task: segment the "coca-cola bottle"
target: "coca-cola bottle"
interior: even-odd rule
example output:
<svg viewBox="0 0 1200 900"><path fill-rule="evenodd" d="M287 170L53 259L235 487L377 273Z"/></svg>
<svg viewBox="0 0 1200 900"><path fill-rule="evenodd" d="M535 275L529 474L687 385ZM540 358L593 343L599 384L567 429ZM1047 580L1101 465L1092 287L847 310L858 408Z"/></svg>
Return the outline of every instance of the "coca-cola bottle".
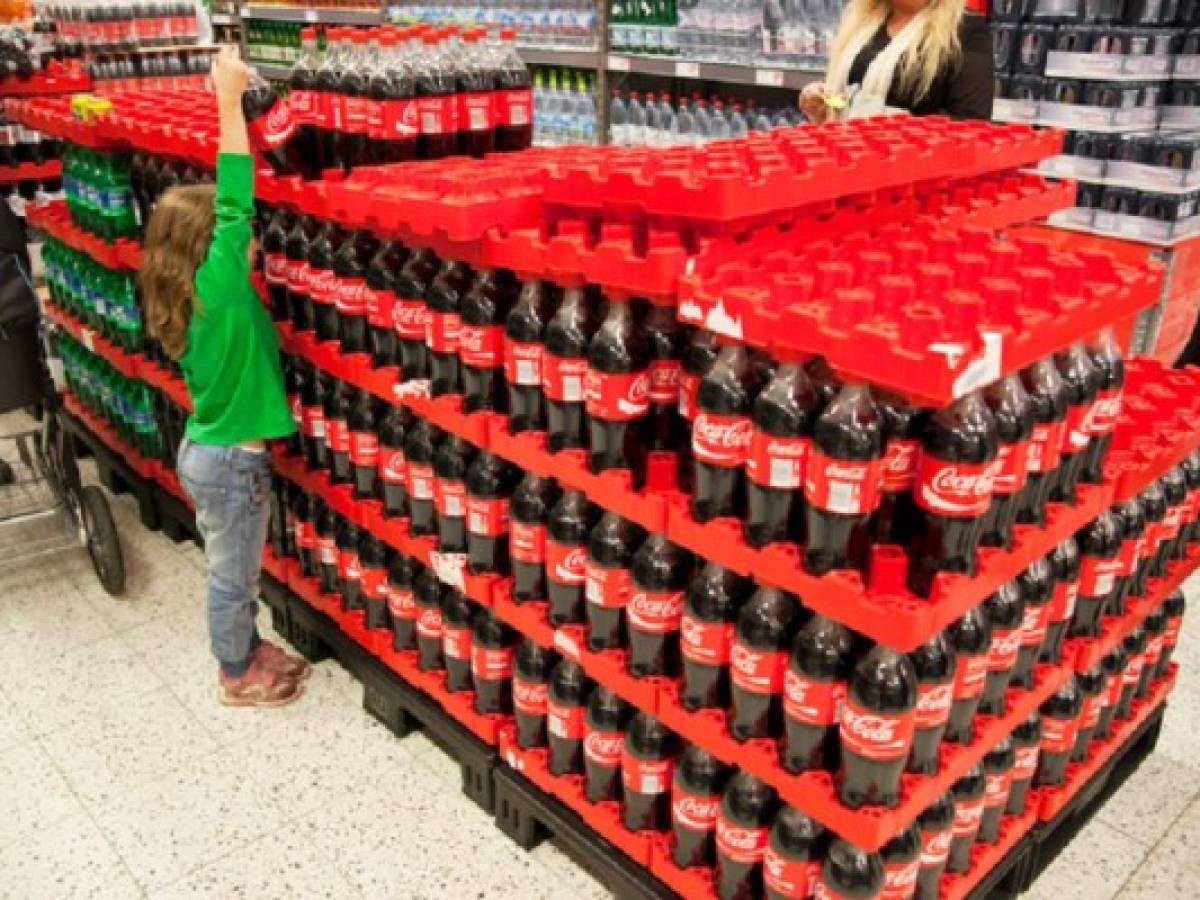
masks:
<svg viewBox="0 0 1200 900"><path fill-rule="evenodd" d="M914 822L897 834L879 850L879 854L884 868L884 887L879 896L881 900L910 900L915 894L920 867L922 845L920 827Z"/></svg>
<svg viewBox="0 0 1200 900"><path fill-rule="evenodd" d="M1157 677L1157 670L1165 644L1165 634L1167 627L1167 617L1160 604L1159 608L1153 609L1142 625L1146 633L1146 646L1143 656L1143 663L1135 696L1140 700L1148 696L1151 684ZM1084 688L1081 679L1081 690ZM1087 708L1085 699L1085 713Z"/></svg>
<svg viewBox="0 0 1200 900"><path fill-rule="evenodd" d="M922 446L914 495L923 512L923 523L910 545L909 588L920 596L929 596L935 575L941 572L975 574L978 548L984 517L991 503L993 469L999 446L996 420L979 393L971 393L930 415L922 434Z"/></svg>
<svg viewBox="0 0 1200 900"><path fill-rule="evenodd" d="M955 818L955 805L953 793L947 792L922 812L917 820L921 838L921 851L916 896L920 900L936 900L940 897L939 884L947 864L953 837L953 826Z"/></svg>
<svg viewBox="0 0 1200 900"><path fill-rule="evenodd" d="M431 569L423 569L414 580L414 601L417 607L417 620L416 624L418 651L418 666L425 671L444 670L443 647L443 624L441 606L442 587L435 574Z"/></svg>
<svg viewBox="0 0 1200 900"><path fill-rule="evenodd" d="M302 441L307 469L312 470L327 470L330 465L328 446L326 442L326 427L324 413L324 403L326 391L332 389L332 378L322 370L312 368L305 365L306 377L300 393L302 423Z"/></svg>
<svg viewBox="0 0 1200 900"><path fill-rule="evenodd" d="M680 755L674 770L671 815L673 836L672 859L679 868L704 867L712 868L716 860L715 830L723 792L731 773L731 769L699 745L689 744Z"/></svg>
<svg viewBox="0 0 1200 900"><path fill-rule="evenodd" d="M533 125L533 96L531 76L529 70L516 47L516 28L503 28L501 32L501 47L497 54L496 77L495 144L498 151L510 151L526 149L532 145Z"/></svg>
<svg viewBox="0 0 1200 900"><path fill-rule="evenodd" d="M951 710L944 739L953 743L970 744L973 740L973 721L980 704L986 684L993 633L992 622L986 609L981 605L971 609L947 629L946 635L957 658Z"/></svg>
<svg viewBox="0 0 1200 900"><path fill-rule="evenodd" d="M1121 541L1116 572L1116 583L1108 601L1105 613L1111 615L1124 615L1126 611L1126 600L1134 582L1145 532L1145 519L1140 503L1136 497L1132 497L1113 506L1111 510L1116 522Z"/></svg>
<svg viewBox="0 0 1200 900"><path fill-rule="evenodd" d="M1076 727L1082 704L1082 696L1073 675L1049 698L1041 705L1042 729L1038 767L1033 781L1036 786L1052 786L1062 784L1065 777L1065 769L1074 745Z"/></svg>
<svg viewBox="0 0 1200 900"><path fill-rule="evenodd" d="M1020 724L1014 730L1011 736L1015 752L1015 758L1008 798L1005 809L1007 815L1020 815L1024 813L1027 795L1037 769L1040 755L1042 724L1040 713L1035 710Z"/></svg>
<svg viewBox="0 0 1200 900"><path fill-rule="evenodd" d="M986 781L983 812L978 834L978 841L994 845L999 839L999 828L1009 797L1016 759L1016 749L1010 736L1005 736L992 747L984 757L981 763Z"/></svg>
<svg viewBox="0 0 1200 900"><path fill-rule="evenodd" d="M908 656L878 645L859 658L852 672L839 730L841 756L837 779L839 797L845 805L856 809L864 805L895 806L899 801L900 778L912 748L918 692L917 675Z"/></svg>
<svg viewBox="0 0 1200 900"><path fill-rule="evenodd" d="M1166 574L1166 568L1169 561L1180 556L1177 550L1187 504L1187 483L1180 466L1174 466L1163 475L1159 480L1167 507L1162 523L1159 546L1151 567L1151 575L1158 577Z"/></svg>
<svg viewBox="0 0 1200 900"><path fill-rule="evenodd" d="M466 473L466 515L468 568L474 575L486 572L506 575L509 571L510 498L521 474L520 470L499 457L485 451L480 453L471 464Z"/></svg>
<svg viewBox="0 0 1200 900"><path fill-rule="evenodd" d="M396 278L408 256L408 251L402 244L389 240L383 240L366 268L364 293L369 336L368 342L373 366L379 368L399 365L399 360L395 324Z"/></svg>
<svg viewBox="0 0 1200 900"><path fill-rule="evenodd" d="M682 364L680 376L679 399L679 413L687 425L693 423L698 412L697 400L700 383L714 363L718 355L720 348L713 333L704 329L692 329L682 352Z"/></svg>
<svg viewBox="0 0 1200 900"><path fill-rule="evenodd" d="M769 839L769 826L775 816L779 803L775 790L746 771L739 770L727 781L718 813L716 829L716 895L723 900L762 896L761 864Z"/></svg>
<svg viewBox="0 0 1200 900"><path fill-rule="evenodd" d="M771 900L789 900L811 896L820 875L825 831L821 825L795 807L782 804L771 826L768 842L763 859L763 876L766 899Z"/></svg>
<svg viewBox="0 0 1200 900"><path fill-rule="evenodd" d="M1163 648L1155 673L1155 678L1161 678L1166 674L1176 647L1177 647L1186 603L1182 590L1174 590L1163 602L1162 609L1166 622L1163 638Z"/></svg>
<svg viewBox="0 0 1200 900"><path fill-rule="evenodd" d="M551 774L559 775L584 774L583 743L585 730L584 709L590 684L581 667L570 659L562 658L552 670L549 686L547 704L547 731L550 751L548 765Z"/></svg>
<svg viewBox="0 0 1200 900"><path fill-rule="evenodd" d="M760 586L738 612L730 658L731 684L730 733L739 741L777 736L781 733L782 702L787 656L795 631L800 625L801 606L794 596L778 589Z"/></svg>
<svg viewBox="0 0 1200 900"><path fill-rule="evenodd" d="M344 34L348 47L341 73L338 89L342 99L343 116L340 125L340 144L341 162L346 171L369 162L370 142L370 102L368 96L368 83L370 60L366 45L368 38L367 32L349 28Z"/></svg>
<svg viewBox="0 0 1200 900"><path fill-rule="evenodd" d="M409 48L392 52L392 47L400 47L402 42L415 43L416 34L413 29L408 29L393 37L385 32L381 38L387 62L384 79L373 79L367 89L380 105L378 128L375 137L375 157L377 162L402 162L417 158L421 122L416 97L415 74L412 66L402 56Z"/></svg>
<svg viewBox="0 0 1200 900"><path fill-rule="evenodd" d="M752 411L753 429L746 459L747 516L745 522L745 535L748 543L757 548L776 541L802 539L803 519L803 483L813 426L820 409L820 401L802 366L793 362L781 364L772 378L754 400Z"/></svg>
<svg viewBox="0 0 1200 900"><path fill-rule="evenodd" d="M865 570L867 545L864 526L878 504L883 452L883 419L866 386L850 384L843 387L817 420L805 478L806 524L806 545L803 561L805 571L820 575L835 569L854 568Z"/></svg>
<svg viewBox="0 0 1200 900"><path fill-rule="evenodd" d="M827 849L815 889L815 897L880 898L885 888L884 866L879 854L865 851L840 838L834 838Z"/></svg>
<svg viewBox="0 0 1200 900"><path fill-rule="evenodd" d="M1105 511L1076 535L1081 561L1078 596L1068 632L1069 636L1096 637L1099 633L1100 620L1116 586L1121 538L1116 519L1109 510Z"/></svg>
<svg viewBox="0 0 1200 900"><path fill-rule="evenodd" d="M475 710L482 715L513 713L513 681L517 636L514 631L485 608L479 608L475 613L472 625L471 664L472 681L475 693Z"/></svg>
<svg viewBox="0 0 1200 900"><path fill-rule="evenodd" d="M999 450L993 474L992 499L984 519L981 544L1009 549L1012 543L1012 529L1016 520L1021 493L1026 485L1029 466L1028 454L1034 426L1034 406L1018 374L1013 374L992 384L984 390L983 396L996 421L999 441Z"/></svg>
<svg viewBox="0 0 1200 900"><path fill-rule="evenodd" d="M295 332L312 331L315 327L315 312L312 300L308 293L308 258L317 226L314 218L306 214L295 216L293 226L286 236L284 247L286 269L285 274L289 315Z"/></svg>
<svg viewBox="0 0 1200 900"><path fill-rule="evenodd" d="M1073 617L1080 584L1081 559L1077 542L1072 536L1060 543L1049 557L1055 577L1055 584L1049 612L1046 637L1040 657L1044 661L1056 663L1061 659L1062 643Z"/></svg>
<svg viewBox="0 0 1200 900"><path fill-rule="evenodd" d="M349 459L352 471L353 491L355 499L374 499L378 494L379 454L380 442L377 427L378 418L384 404L368 392L359 390L347 418L349 442Z"/></svg>
<svg viewBox="0 0 1200 900"><path fill-rule="evenodd" d="M546 565L546 527L552 509L562 494L554 479L527 472L514 490L511 500L511 527L509 543L509 553L513 575L513 597L518 602L547 600Z"/></svg>
<svg viewBox="0 0 1200 900"><path fill-rule="evenodd" d="M416 578L422 567L404 553L395 553L389 561L386 588L387 603L393 636L393 649L397 651L408 651L416 648L416 625L418 613L415 598L415 584Z"/></svg>
<svg viewBox="0 0 1200 900"><path fill-rule="evenodd" d="M440 267L437 257L427 248L414 249L396 277L394 290L396 297L393 307L393 318L398 344L398 361L404 382L429 378L429 360L426 340L430 317L425 298L431 284Z"/></svg>
<svg viewBox="0 0 1200 900"><path fill-rule="evenodd" d="M590 470L597 473L610 469L625 469L630 471L634 488L640 488L644 482L646 445L643 422L649 411L649 349L645 334L638 326L630 303L611 300L607 314L590 341L588 352L588 365L584 386L589 451L588 456Z"/></svg>
<svg viewBox="0 0 1200 900"><path fill-rule="evenodd" d="M545 402L546 416L547 446L551 452L586 447L584 380L587 372L588 347L597 327L596 313L598 296L594 291L590 297L582 288L571 288L564 291L558 308L544 327L544 350L541 362L541 387Z"/></svg>
<svg viewBox="0 0 1200 900"><path fill-rule="evenodd" d="M353 398L351 388L344 382L335 378L330 389L325 392L323 408L325 429L325 442L328 450L330 480L331 484L350 484L354 481L350 458L350 440L349 421Z"/></svg>
<svg viewBox="0 0 1200 900"><path fill-rule="evenodd" d="M1058 472L1050 491L1050 500L1074 504L1076 497L1076 487L1083 469L1091 439L1089 421L1100 383L1100 374L1095 368L1087 349L1081 341L1076 341L1066 351L1055 354L1055 361L1065 385L1068 403L1062 456Z"/></svg>
<svg viewBox="0 0 1200 900"><path fill-rule="evenodd" d="M477 452L472 444L458 435L448 433L435 450L433 462L435 476L434 485L434 497L440 553L466 553L466 473ZM410 472L412 464L410 455Z"/></svg>
<svg viewBox="0 0 1200 900"><path fill-rule="evenodd" d="M334 270L334 258L341 241L341 230L334 222L320 222L310 244L307 271L307 294L312 306L314 327L317 340L322 342L337 341L339 325L336 306L337 286Z"/></svg>
<svg viewBox="0 0 1200 900"><path fill-rule="evenodd" d="M512 692L517 743L523 750L548 746L547 727L547 706L551 673L559 659L556 653L541 646L531 639L525 638L516 650L512 686Z"/></svg>
<svg viewBox="0 0 1200 900"><path fill-rule="evenodd" d="M717 563L709 562L693 578L688 587L681 623L681 648L683 676L679 698L686 709L693 710L704 708L727 708L730 702L730 686L729 665L737 613L752 587L747 580Z"/></svg>
<svg viewBox="0 0 1200 900"><path fill-rule="evenodd" d="M383 501L383 513L388 519L406 515L408 510L407 485L408 478L405 451L406 431L412 419L411 413L404 407L390 404L378 425L377 481Z"/></svg>
<svg viewBox="0 0 1200 900"><path fill-rule="evenodd" d="M1055 579L1049 558L1040 558L1028 567L1017 579L1024 603L1024 611L1021 640L1016 665L1013 672L1012 682L1028 689L1032 688L1034 679L1034 667L1042 650L1047 632Z"/></svg>
<svg viewBox="0 0 1200 900"><path fill-rule="evenodd" d="M482 410L505 411L507 397L503 375L504 353L504 323L513 305L518 286L513 274L507 270L482 269L460 303L459 353L463 386L464 412L470 413Z"/></svg>
<svg viewBox="0 0 1200 900"><path fill-rule="evenodd" d="M460 590L448 585L443 585L441 601L443 633L443 656L447 675L446 688L453 692L468 691L472 689L471 665L472 661L472 621L476 607Z"/></svg>
<svg viewBox="0 0 1200 900"><path fill-rule="evenodd" d="M1111 734L1111 727L1119 703L1123 685L1123 674L1128 660L1122 644L1118 643L1100 662L1106 679L1100 715L1094 735L1098 739L1107 739Z"/></svg>
<svg viewBox="0 0 1200 900"><path fill-rule="evenodd" d="M295 545L301 573L305 578L315 578L318 574L318 547L315 520L317 516L317 507L322 501L312 497L304 490L295 490L292 495L291 510L295 518Z"/></svg>
<svg viewBox="0 0 1200 900"><path fill-rule="evenodd" d="M493 68L485 46L480 40L487 34L485 28L472 28L463 33L462 57L456 71L458 114L458 153L479 158L495 150L494 109L495 103L493 95L496 88L496 72Z"/></svg>
<svg viewBox="0 0 1200 900"><path fill-rule="evenodd" d="M1121 679L1121 689L1115 712L1116 718L1124 721L1129 719L1131 714L1131 705L1140 682L1145 660L1144 652L1148 638L1143 627L1138 627L1123 639L1122 645L1126 658L1126 662Z"/></svg>
<svg viewBox="0 0 1200 900"><path fill-rule="evenodd" d="M695 414L692 423L692 449L695 473L692 512L697 521L706 522L718 517L743 516L745 509L745 483L744 470L753 429L751 414L752 404L761 387L757 369L752 366L748 349L740 344L721 347L715 361L701 379L696 394Z"/></svg>
<svg viewBox="0 0 1200 900"><path fill-rule="evenodd" d="M907 655L917 676L918 693L912 746L907 765L907 771L930 775L936 773L939 763L938 751L946 728L952 703L957 659L954 651L944 635L939 633Z"/></svg>
<svg viewBox="0 0 1200 900"><path fill-rule="evenodd" d="M625 729L631 714L629 706L619 696L603 685L597 685L591 692L586 705L584 745L584 762L587 799L593 802L620 799L622 751L625 739Z"/></svg>
<svg viewBox="0 0 1200 900"><path fill-rule="evenodd" d="M1024 616L1024 599L1016 580L1003 583L995 593L987 598L982 605L991 626L992 636L987 659L987 672L983 695L980 701L979 711L987 715L1000 716L1006 712L1006 692L1011 682L1019 652Z"/></svg>
<svg viewBox="0 0 1200 900"><path fill-rule="evenodd" d="M461 328L460 301L474 280L474 271L464 263L447 259L431 283L425 295L429 313L426 336L430 366L430 394L435 397L447 394L462 394L462 386L459 353L459 341Z"/></svg>
<svg viewBox="0 0 1200 900"><path fill-rule="evenodd" d="M631 566L635 551L645 538L645 532L641 527L613 512L605 512L588 537L588 553L585 565L586 591L586 615L589 628L588 645L592 651L619 649L626 645L625 609L632 595Z"/></svg>
<svg viewBox="0 0 1200 900"><path fill-rule="evenodd" d="M784 735L780 747L780 762L788 772L799 773L810 770L836 770L838 758L838 728L850 670L854 636L843 625L818 614L798 631L793 642L784 681Z"/></svg>
<svg viewBox="0 0 1200 900"><path fill-rule="evenodd" d="M588 501L581 491L565 491L552 508L547 519L545 546L545 572L550 623L555 627L568 624L580 624L585 622L585 598L586 568L589 537L600 515L599 509Z"/></svg>
<svg viewBox="0 0 1200 900"><path fill-rule="evenodd" d="M292 140L298 151L318 174L324 168L321 130L322 116L317 88L317 72L319 64L319 56L317 48L317 28L309 26L301 29L301 55L293 67L288 80L288 103L297 128Z"/></svg>
<svg viewBox="0 0 1200 900"><path fill-rule="evenodd" d="M970 851L976 840L982 820L986 789L986 777L981 765L976 764L954 783L952 790L955 806L955 812L952 830L953 835L946 870L957 873L966 872L970 865Z"/></svg>
<svg viewBox="0 0 1200 900"><path fill-rule="evenodd" d="M629 649L628 668L636 677L659 676L677 677L680 670L680 630L685 593L692 571L692 556L661 534L656 533L648 536L635 553L631 567L632 591L626 611Z"/></svg>
<svg viewBox="0 0 1200 900"><path fill-rule="evenodd" d="M631 832L648 831L666 832L671 825L671 805L672 775L678 748L678 738L659 721L647 713L638 711L631 719L626 729L622 759L622 816L625 827Z"/></svg>
<svg viewBox="0 0 1200 900"><path fill-rule="evenodd" d="M845 384L838 374L834 371L825 357L819 356L809 361L806 366L806 370L824 405L831 403L837 396Z"/></svg>
<svg viewBox="0 0 1200 900"><path fill-rule="evenodd" d="M423 50L417 61L415 85L420 125L418 144L418 154L421 159L432 160L454 155L457 147L458 113L456 95L456 82L453 64L439 48L444 33L430 30L422 36Z"/></svg>
<svg viewBox="0 0 1200 900"><path fill-rule="evenodd" d="M920 450L920 435L925 416L922 410L894 394L877 389L872 394L883 418L885 450L882 462L879 503L871 521L871 536L874 543L904 545L919 525L920 515L912 496Z"/></svg>
<svg viewBox="0 0 1200 900"><path fill-rule="evenodd" d="M266 159L277 175L300 175L309 180L320 175L312 160L304 155L303 148L293 141L297 125L288 102L280 98L271 85L255 71L251 69L241 103L251 147Z"/></svg>
<svg viewBox="0 0 1200 900"><path fill-rule="evenodd" d="M325 594L339 593L340 589L338 570L338 556L337 535L339 518L336 512L322 502L319 508L316 520L316 527L318 551L318 570L321 592Z"/></svg>
<svg viewBox="0 0 1200 900"><path fill-rule="evenodd" d="M304 454L304 439L306 424L304 419L302 395L313 376L307 362L298 356L285 356L284 361L284 379L288 405L296 429L288 437L286 443L287 451L290 455L299 456Z"/></svg>
<svg viewBox="0 0 1200 900"><path fill-rule="evenodd" d="M1088 754L1089 747L1098 724L1104 700L1104 690L1106 682L1101 663L1090 669L1077 673L1076 679L1082 699L1081 710L1076 727L1074 742L1070 757L1071 761L1078 762L1084 761Z"/></svg>
<svg viewBox="0 0 1200 900"><path fill-rule="evenodd" d="M653 303L648 308L642 322L650 352L649 373L649 393L650 407L646 422L647 445L649 450L657 452L680 452L690 440L690 435L679 409L680 383L685 332L675 313L675 306Z"/></svg>
<svg viewBox="0 0 1200 900"><path fill-rule="evenodd" d="M264 280L266 284L272 317L276 321L288 321L290 317L290 306L288 300L287 273L287 258L285 248L288 233L294 225L294 216L285 206L274 209L268 227L264 230L261 242Z"/></svg>
<svg viewBox="0 0 1200 900"><path fill-rule="evenodd" d="M1026 486L1018 502L1017 522L1041 526L1045 524L1046 505L1059 467L1066 425L1067 403L1067 388L1052 358L1046 358L1034 363L1021 372L1021 379L1033 406L1034 424L1028 451L1028 472Z"/></svg>
<svg viewBox="0 0 1200 900"><path fill-rule="evenodd" d="M544 348L542 341L546 324L553 306L553 294L541 281L529 281L523 285L516 303L505 319L504 362L509 429L513 434L545 428L545 401L542 391L542 375Z"/></svg>
<svg viewBox="0 0 1200 900"><path fill-rule="evenodd" d="M378 247L378 242L369 231L357 230L346 234L334 258L335 288L336 292L335 307L338 320L338 337L342 352L346 354L365 353L370 350L368 322L366 273L368 266Z"/></svg>
<svg viewBox="0 0 1200 900"><path fill-rule="evenodd" d="M368 531L363 531L360 536L358 551L362 603L365 610L365 627L369 629L383 629L388 627L387 608L387 562L388 552L381 541Z"/></svg>
<svg viewBox="0 0 1200 900"><path fill-rule="evenodd" d="M1099 484L1104 481L1103 465L1107 455L1117 421L1121 413L1125 380L1125 365L1121 350L1115 339L1113 331L1110 326L1102 331L1095 342L1088 349L1089 358L1097 375L1097 392L1087 424L1090 439L1080 477L1084 483Z"/></svg>
<svg viewBox="0 0 1200 900"><path fill-rule="evenodd" d="M1139 556L1137 575L1134 579L1131 591L1135 596L1145 596L1147 589L1147 580L1154 572L1164 529L1167 512L1167 503L1161 480L1155 480L1145 487L1139 497L1145 521L1144 539Z"/></svg>
<svg viewBox="0 0 1200 900"><path fill-rule="evenodd" d="M1188 497L1179 542L1176 549L1175 558L1184 558L1193 544L1200 540L1200 450L1193 452L1180 463L1188 491Z"/></svg>

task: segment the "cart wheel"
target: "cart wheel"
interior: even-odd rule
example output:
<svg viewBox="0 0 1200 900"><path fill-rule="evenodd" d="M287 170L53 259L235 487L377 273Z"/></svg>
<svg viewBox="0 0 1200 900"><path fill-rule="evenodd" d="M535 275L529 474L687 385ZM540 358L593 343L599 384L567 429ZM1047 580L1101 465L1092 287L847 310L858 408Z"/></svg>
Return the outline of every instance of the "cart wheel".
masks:
<svg viewBox="0 0 1200 900"><path fill-rule="evenodd" d="M106 497L99 487L90 485L82 488L80 496L83 526L86 537L86 545L98 578L106 591L113 596L119 596L125 589L125 572L118 534Z"/></svg>
<svg viewBox="0 0 1200 900"><path fill-rule="evenodd" d="M13 484L15 480L15 474L11 465L4 460L0 460L0 486L4 486Z"/></svg>

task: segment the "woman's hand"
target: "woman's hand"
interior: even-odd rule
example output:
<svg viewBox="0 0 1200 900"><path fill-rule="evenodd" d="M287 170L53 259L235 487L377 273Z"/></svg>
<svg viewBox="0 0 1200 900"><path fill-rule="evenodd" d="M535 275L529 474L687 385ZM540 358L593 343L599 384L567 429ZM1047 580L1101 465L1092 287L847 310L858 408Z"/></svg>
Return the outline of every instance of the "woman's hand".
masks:
<svg viewBox="0 0 1200 900"><path fill-rule="evenodd" d="M801 91L799 103L800 108L810 121L816 124L822 123L827 119L829 111L826 102L827 89L824 82L814 82L805 86Z"/></svg>
<svg viewBox="0 0 1200 900"><path fill-rule="evenodd" d="M219 105L235 104L240 106L241 98L247 87L250 75L250 69L240 58L238 47L231 45L222 46L217 54L212 66L211 75Z"/></svg>

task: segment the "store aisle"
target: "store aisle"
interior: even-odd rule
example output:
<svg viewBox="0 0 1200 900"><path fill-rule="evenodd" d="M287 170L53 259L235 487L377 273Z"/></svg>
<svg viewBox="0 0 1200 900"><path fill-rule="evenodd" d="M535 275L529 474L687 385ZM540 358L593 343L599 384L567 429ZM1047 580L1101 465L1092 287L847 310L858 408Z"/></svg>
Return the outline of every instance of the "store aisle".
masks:
<svg viewBox="0 0 1200 900"><path fill-rule="evenodd" d="M599 898L607 893L549 844L528 855L518 849L461 793L455 764L419 733L399 741L361 710L361 689L334 661L317 666L306 697L294 707L272 711L229 710L216 705L202 612L202 557L198 551L141 529L129 497L114 502L130 575L128 598L114 601L99 588L81 552L36 565L0 564L0 818L0 897L26 898L345 897ZM1030 896L1047 900L1193 897L1200 872L1200 762L1193 750L1200 725L1200 597L1197 582L1179 654L1183 668L1160 747L1044 876Z"/></svg>

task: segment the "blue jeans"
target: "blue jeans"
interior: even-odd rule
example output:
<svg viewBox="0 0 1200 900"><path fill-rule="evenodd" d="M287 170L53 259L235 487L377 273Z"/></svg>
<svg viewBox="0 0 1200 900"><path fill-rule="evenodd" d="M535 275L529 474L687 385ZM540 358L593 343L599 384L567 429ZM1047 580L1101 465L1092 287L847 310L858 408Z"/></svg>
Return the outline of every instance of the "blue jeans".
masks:
<svg viewBox="0 0 1200 900"><path fill-rule="evenodd" d="M199 445L185 439L179 450L177 470L182 485L196 507L198 528L205 543L209 626L212 651L226 676L240 678L245 672L260 641L256 626L257 602L262 554L269 526L269 499L272 479L269 453L251 452L238 447Z"/></svg>

